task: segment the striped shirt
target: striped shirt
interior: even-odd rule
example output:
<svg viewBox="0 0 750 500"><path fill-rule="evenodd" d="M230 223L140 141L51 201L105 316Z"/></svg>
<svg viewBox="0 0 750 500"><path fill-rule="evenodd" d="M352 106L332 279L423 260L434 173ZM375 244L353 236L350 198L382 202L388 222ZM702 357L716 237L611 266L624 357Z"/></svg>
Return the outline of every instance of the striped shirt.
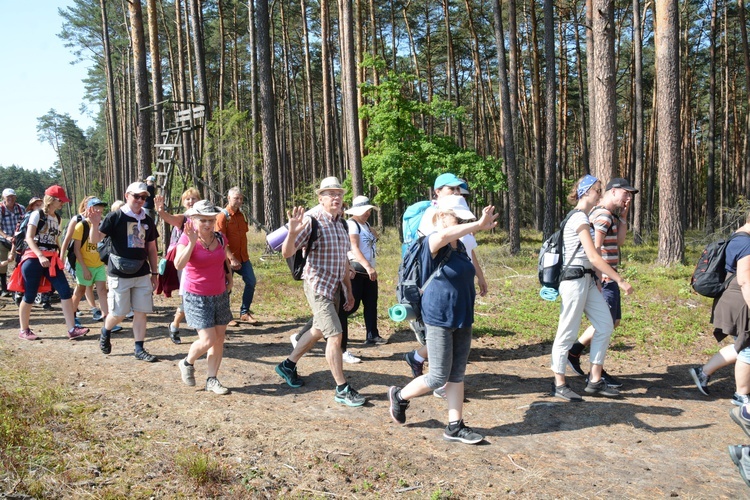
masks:
<svg viewBox="0 0 750 500"><path fill-rule="evenodd" d="M575 251L575 256L570 263L571 266L582 266L588 269L593 268L582 246L579 247L580 239L577 231L580 226L585 225L590 225L590 221L584 212L579 211L573 214L568 220L564 228L563 237L564 235L563 256L563 266L567 266L570 259ZM592 240L594 236L593 227L590 230Z"/></svg>
<svg viewBox="0 0 750 500"><path fill-rule="evenodd" d="M594 230L605 235L603 241L600 251L603 260L616 270L619 263L618 228L617 220L609 210L601 206L597 206L590 212L589 217L594 226Z"/></svg>
<svg viewBox="0 0 750 500"><path fill-rule="evenodd" d="M295 239L295 246L297 250L305 246L311 234L311 223L308 217L314 217L318 222L318 237L313 244L304 269L302 278L308 282L315 294L321 295L334 302L340 284L344 278L349 266L347 254L350 249L350 242L346 226L341 223L341 217L335 217L324 210L319 204L308 212L302 229Z"/></svg>

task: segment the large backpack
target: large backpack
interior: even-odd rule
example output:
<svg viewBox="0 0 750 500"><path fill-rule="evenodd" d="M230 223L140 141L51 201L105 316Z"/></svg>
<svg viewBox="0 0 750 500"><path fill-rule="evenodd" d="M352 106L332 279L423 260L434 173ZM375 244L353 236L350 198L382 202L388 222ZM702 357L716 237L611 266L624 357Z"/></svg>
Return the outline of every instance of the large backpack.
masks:
<svg viewBox="0 0 750 500"><path fill-rule="evenodd" d="M35 211L28 211L25 215L13 237L13 241L16 249L17 261L18 262L23 253L27 250L28 246L25 240L30 217ZM37 210L40 216L37 228L37 234L39 234L46 223L47 216L43 208Z"/></svg>
<svg viewBox="0 0 750 500"><path fill-rule="evenodd" d="M397 303L410 306L416 315L416 319L412 322L411 326L421 343L424 344L419 335L424 333L424 325L421 315L421 297L429 283L436 277L450 257L454 249L448 244L448 251L430 276L425 279L422 275L420 255L422 251L422 247L427 241L427 236L422 236L408 246L399 266L396 293Z"/></svg>
<svg viewBox="0 0 750 500"><path fill-rule="evenodd" d="M402 252L402 257L405 257L408 247L419 238L418 229L425 211L431 206L432 202L428 200L415 203L407 207L402 218L402 233L403 237Z"/></svg>
<svg viewBox="0 0 750 500"><path fill-rule="evenodd" d="M75 273L76 264L77 260L74 249L74 245L76 240L71 239L67 249L67 261L70 266L73 273ZM81 249L88 239L90 226L88 222L83 218L80 222L81 222L83 226L83 232L81 240Z"/></svg>
<svg viewBox="0 0 750 500"><path fill-rule="evenodd" d="M570 211L560 224L560 229L551 235L548 239L544 241L539 252L538 265L538 277L541 285L551 289L558 290L562 277L581 246L580 242L570 257L566 265L563 267L564 229L566 224L572 215L581 210L575 209Z"/></svg>
<svg viewBox="0 0 750 500"><path fill-rule="evenodd" d="M708 244L704 249L697 263L691 279L691 286L698 294L712 298L718 298L723 292L725 288L726 272L726 247L731 240L738 236L750 236L750 234L743 232L736 232L728 238L723 238Z"/></svg>

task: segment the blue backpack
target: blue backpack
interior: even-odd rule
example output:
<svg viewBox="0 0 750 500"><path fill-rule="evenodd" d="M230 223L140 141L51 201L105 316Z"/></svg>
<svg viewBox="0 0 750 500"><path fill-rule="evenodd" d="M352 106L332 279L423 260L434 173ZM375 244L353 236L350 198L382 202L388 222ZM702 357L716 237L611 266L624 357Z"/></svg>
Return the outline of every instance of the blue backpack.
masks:
<svg viewBox="0 0 750 500"><path fill-rule="evenodd" d="M432 202L428 200L415 203L407 207L402 218L402 233L403 237L402 252L402 257L405 257L410 244L419 238L418 229L423 216L426 210L430 207Z"/></svg>

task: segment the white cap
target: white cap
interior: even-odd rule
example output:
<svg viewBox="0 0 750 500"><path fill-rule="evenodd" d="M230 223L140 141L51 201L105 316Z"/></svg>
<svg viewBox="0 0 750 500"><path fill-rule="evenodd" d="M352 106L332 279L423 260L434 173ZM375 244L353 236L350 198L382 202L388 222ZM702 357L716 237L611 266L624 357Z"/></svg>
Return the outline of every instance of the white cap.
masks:
<svg viewBox="0 0 750 500"><path fill-rule="evenodd" d="M12 189L11 188L7 188L2 191L2 197L12 196L16 196L16 192Z"/></svg>
<svg viewBox="0 0 750 500"><path fill-rule="evenodd" d="M148 193L148 188L146 184L142 182L134 182L129 185L126 190L126 193L136 194L143 193Z"/></svg>

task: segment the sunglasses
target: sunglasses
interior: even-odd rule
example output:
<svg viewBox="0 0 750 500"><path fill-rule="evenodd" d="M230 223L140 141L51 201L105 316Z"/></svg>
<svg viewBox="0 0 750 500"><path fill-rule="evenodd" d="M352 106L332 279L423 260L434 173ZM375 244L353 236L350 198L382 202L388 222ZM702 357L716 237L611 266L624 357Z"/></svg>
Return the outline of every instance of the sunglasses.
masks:
<svg viewBox="0 0 750 500"><path fill-rule="evenodd" d="M149 196L147 195L136 194L130 193L130 195L134 198L132 199L144 201L148 199Z"/></svg>

